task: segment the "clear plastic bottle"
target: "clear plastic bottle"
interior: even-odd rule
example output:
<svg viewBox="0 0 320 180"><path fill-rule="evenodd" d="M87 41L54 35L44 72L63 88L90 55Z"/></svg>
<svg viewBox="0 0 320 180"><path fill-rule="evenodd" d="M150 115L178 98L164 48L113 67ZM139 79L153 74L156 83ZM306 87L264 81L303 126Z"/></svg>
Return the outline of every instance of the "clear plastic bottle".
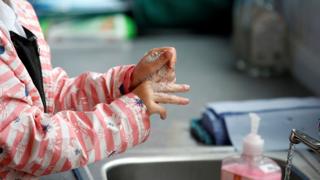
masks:
<svg viewBox="0 0 320 180"><path fill-rule="evenodd" d="M260 117L257 115L252 113L248 115L250 115L251 119L251 133L244 138L243 146L243 150L242 154L225 158L222 163L221 174L221 180L277 180L281 180L282 174L280 166L276 162L271 159L267 157L263 156L263 149L264 141L257 133L258 128L260 120Z"/></svg>
<svg viewBox="0 0 320 180"><path fill-rule="evenodd" d="M238 70L243 71L254 77L266 77L282 75L288 71L290 63L288 56L287 27L281 15L274 9L274 0L236 0L233 13L233 44L235 57L237 61L236 66Z"/></svg>

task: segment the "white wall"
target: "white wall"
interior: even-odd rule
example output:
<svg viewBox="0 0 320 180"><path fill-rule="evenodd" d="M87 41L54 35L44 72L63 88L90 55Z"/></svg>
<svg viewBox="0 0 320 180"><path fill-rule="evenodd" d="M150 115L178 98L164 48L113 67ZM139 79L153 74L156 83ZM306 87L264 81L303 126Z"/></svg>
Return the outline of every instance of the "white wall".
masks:
<svg viewBox="0 0 320 180"><path fill-rule="evenodd" d="M320 95L320 0L284 0L282 1L278 1L277 5L280 12L284 17L288 25L290 41L289 42L291 52L292 64L292 70L294 75L299 81L318 95Z"/></svg>

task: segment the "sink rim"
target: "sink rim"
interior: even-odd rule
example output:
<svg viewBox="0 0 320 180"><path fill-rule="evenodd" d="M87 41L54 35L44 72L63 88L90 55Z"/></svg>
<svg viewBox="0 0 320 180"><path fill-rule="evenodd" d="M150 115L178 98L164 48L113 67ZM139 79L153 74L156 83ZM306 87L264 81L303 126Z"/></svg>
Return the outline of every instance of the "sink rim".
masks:
<svg viewBox="0 0 320 180"><path fill-rule="evenodd" d="M223 153L225 154L219 153L220 154L215 153L217 154L206 154L186 155L160 155L152 156L148 155L144 156L133 156L120 158L112 160L104 164L101 169L101 174L104 180L108 180L107 177L107 172L108 170L118 166L125 165L140 164L157 163L166 162L170 162L197 161L203 161L222 160L226 157L230 156L231 155L237 155L234 153ZM276 161L280 161L285 162L284 160L278 158L270 157L272 159Z"/></svg>
<svg viewBox="0 0 320 180"><path fill-rule="evenodd" d="M107 180L107 170L120 165L129 164L137 164L148 163L173 162L194 161L218 160L223 160L223 157L218 157L222 155L220 155L214 154L216 155L210 155L212 156L205 154L207 155L197 155L193 156L181 155L172 156L174 155L167 155L147 156L138 156L126 157L112 160L104 164L101 169L101 174L104 180Z"/></svg>

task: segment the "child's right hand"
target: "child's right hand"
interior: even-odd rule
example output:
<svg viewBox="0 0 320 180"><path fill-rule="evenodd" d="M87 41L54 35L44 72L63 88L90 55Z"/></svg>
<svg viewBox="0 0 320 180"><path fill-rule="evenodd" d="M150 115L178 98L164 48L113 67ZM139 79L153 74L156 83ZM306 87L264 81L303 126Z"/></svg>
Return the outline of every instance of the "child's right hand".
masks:
<svg viewBox="0 0 320 180"><path fill-rule="evenodd" d="M153 90L153 86L151 81L147 80L142 83L132 91L135 94L144 102L150 115L155 114L159 114L162 120L166 119L167 115L167 112L165 108L160 105L159 104L159 103L166 104L173 104L184 105L189 103L189 99L183 97L175 96L177 95L172 95L165 93L154 92Z"/></svg>

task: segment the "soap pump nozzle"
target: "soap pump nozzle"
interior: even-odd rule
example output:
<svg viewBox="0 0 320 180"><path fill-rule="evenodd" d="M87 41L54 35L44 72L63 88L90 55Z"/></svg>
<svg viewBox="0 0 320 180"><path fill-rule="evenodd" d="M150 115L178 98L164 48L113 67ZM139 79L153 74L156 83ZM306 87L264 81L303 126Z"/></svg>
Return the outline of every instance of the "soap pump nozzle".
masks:
<svg viewBox="0 0 320 180"><path fill-rule="evenodd" d="M256 156L261 155L263 151L264 141L258 133L258 130L261 118L255 113L249 113L249 116L251 120L251 132L244 138L243 147L243 154L247 155L248 156Z"/></svg>

